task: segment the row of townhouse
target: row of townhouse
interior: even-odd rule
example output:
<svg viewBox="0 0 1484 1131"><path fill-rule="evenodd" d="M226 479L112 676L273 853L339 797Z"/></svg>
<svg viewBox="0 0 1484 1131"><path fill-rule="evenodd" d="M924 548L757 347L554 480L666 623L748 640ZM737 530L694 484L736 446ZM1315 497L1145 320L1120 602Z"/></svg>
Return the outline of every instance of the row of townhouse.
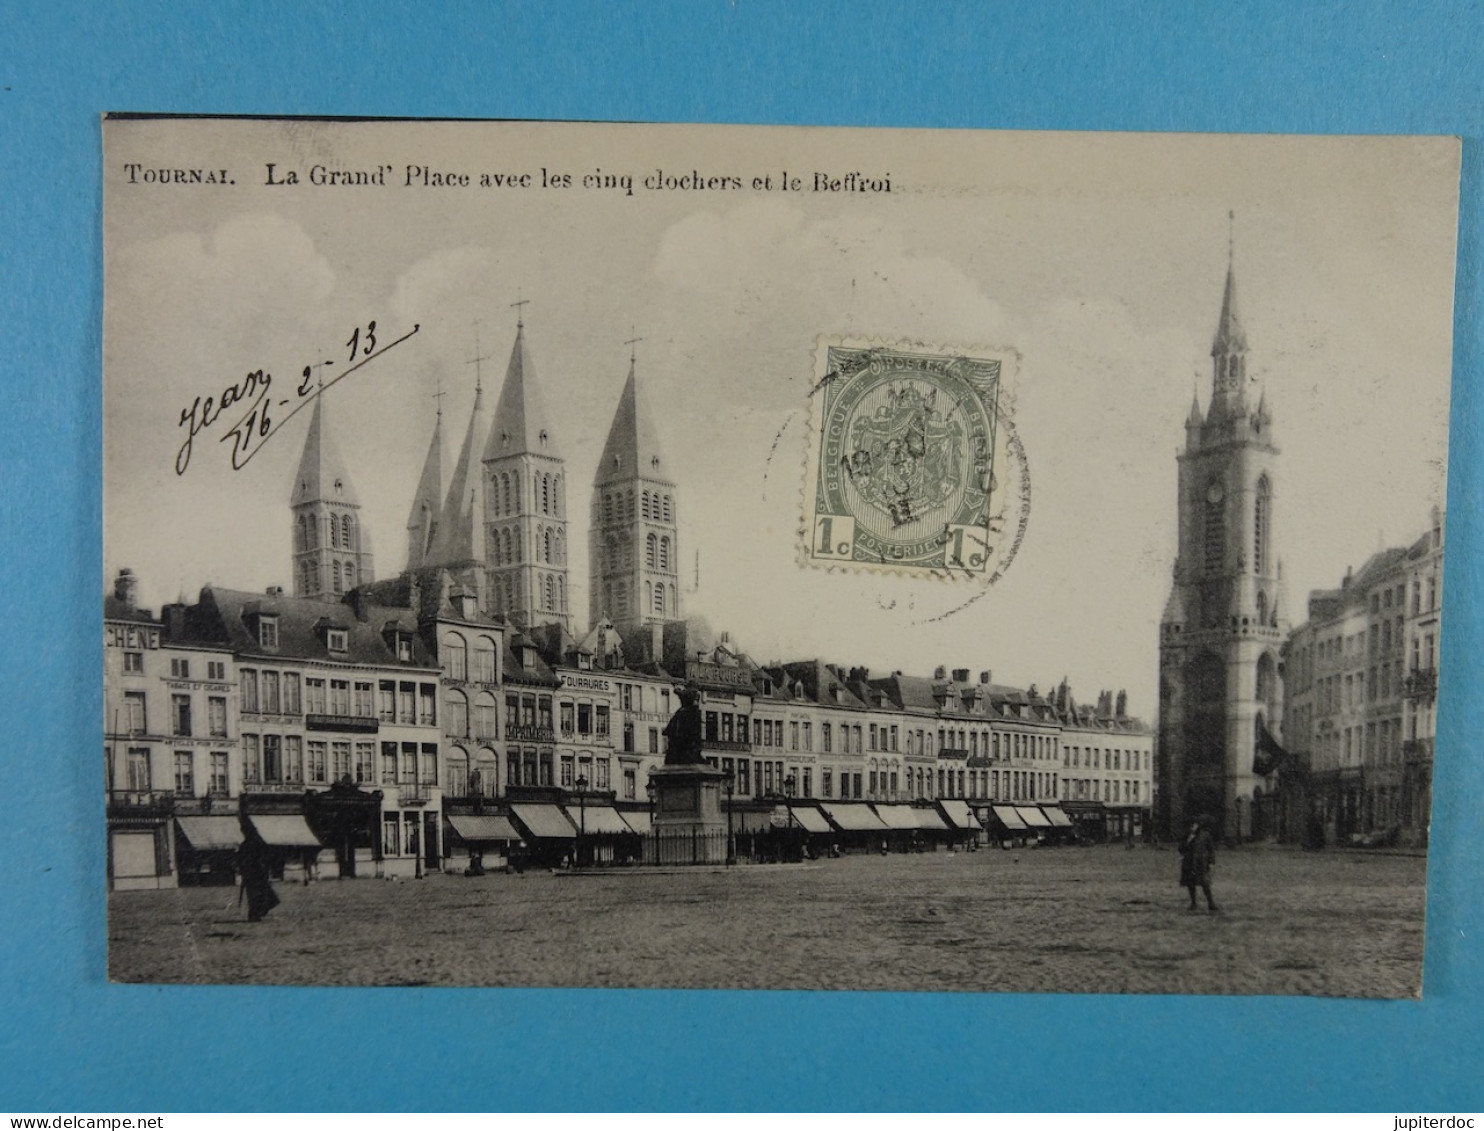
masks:
<svg viewBox="0 0 1484 1131"><path fill-rule="evenodd" d="M705 756L727 774L729 804L742 829L759 830L787 800L904 806L953 801L992 835L1032 832L1017 822L1015 806L1049 806L1095 837L1142 827L1150 802L1150 732L1104 696L1097 710L1077 706L1064 683L1051 697L940 669L931 679L811 661L760 665L694 620L630 627L627 641L607 619L578 641L558 624L523 630L479 613L474 593L458 589L444 570L428 569L361 586L336 601L205 587L194 604L170 604L157 619L137 606L133 574L123 570L105 604L109 877L117 889L231 878L236 848L250 837L272 850L284 876L416 875L433 869L461 869L522 844L539 859L559 860L586 838L588 856L605 861L639 854L650 827L649 773L664 761L664 728L678 704L677 683L701 689Z"/></svg>
<svg viewBox="0 0 1484 1131"><path fill-rule="evenodd" d="M1435 508L1429 530L1408 546L1379 550L1357 571L1349 571L1338 588L1310 593L1307 620L1290 634L1285 651L1285 741L1294 761L1286 767L1288 836L1335 841L1379 832L1425 845L1429 825L1442 594L1443 514Z"/></svg>

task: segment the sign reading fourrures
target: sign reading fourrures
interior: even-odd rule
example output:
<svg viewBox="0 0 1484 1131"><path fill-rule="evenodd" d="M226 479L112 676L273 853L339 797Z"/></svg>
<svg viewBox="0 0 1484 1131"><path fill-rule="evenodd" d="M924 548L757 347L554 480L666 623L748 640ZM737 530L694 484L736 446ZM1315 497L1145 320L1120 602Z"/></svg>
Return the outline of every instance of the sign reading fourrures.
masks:
<svg viewBox="0 0 1484 1131"><path fill-rule="evenodd" d="M1008 461L1000 450L1006 430L1001 419L1000 390L1013 360L1007 355L980 355L891 347L869 342L821 341L807 474L808 561L973 578L991 576L1007 524L999 477Z"/></svg>

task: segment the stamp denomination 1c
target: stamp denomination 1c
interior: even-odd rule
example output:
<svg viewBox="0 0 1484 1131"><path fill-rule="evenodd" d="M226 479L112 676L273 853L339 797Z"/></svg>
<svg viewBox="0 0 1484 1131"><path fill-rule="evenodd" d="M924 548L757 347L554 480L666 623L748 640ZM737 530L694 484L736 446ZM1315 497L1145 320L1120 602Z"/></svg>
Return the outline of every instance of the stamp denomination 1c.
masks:
<svg viewBox="0 0 1484 1131"><path fill-rule="evenodd" d="M1001 417L1002 384L1014 363L1014 354L976 350L973 354L882 345L878 343L820 339L813 390L810 450L806 467L804 557L810 563L982 579L992 575L1003 536L1005 514L999 475L1006 462L1006 421Z"/></svg>

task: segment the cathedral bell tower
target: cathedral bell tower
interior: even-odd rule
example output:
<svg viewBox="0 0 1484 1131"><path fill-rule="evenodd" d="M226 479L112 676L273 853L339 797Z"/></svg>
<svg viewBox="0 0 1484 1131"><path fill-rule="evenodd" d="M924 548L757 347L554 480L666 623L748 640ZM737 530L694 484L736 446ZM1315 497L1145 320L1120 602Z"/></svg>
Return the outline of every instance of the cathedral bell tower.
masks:
<svg viewBox="0 0 1484 1131"><path fill-rule="evenodd" d="M568 548L565 464L544 407L524 332L523 320L518 320L516 338L482 458L483 482L484 565L488 588L487 611L504 615L523 628L555 623L570 632L567 556Z"/></svg>
<svg viewBox="0 0 1484 1131"><path fill-rule="evenodd" d="M595 625L605 618L611 619L625 641L656 630L646 627L682 619L679 567L676 487L637 382L635 360L631 354L629 371L594 479L590 528L590 618Z"/></svg>
<svg viewBox="0 0 1484 1131"><path fill-rule="evenodd" d="M1159 820L1168 836L1178 835L1192 818L1209 817L1227 840L1266 836L1264 800L1276 783L1253 772L1259 728L1280 734L1283 704L1278 657L1288 631L1281 573L1272 538L1278 453L1265 396L1248 370L1247 341L1238 313L1234 266L1229 262L1221 310L1212 349L1212 387L1208 411L1203 416L1197 397L1186 419L1186 446L1178 457L1178 550L1172 588L1160 627Z"/></svg>
<svg viewBox="0 0 1484 1131"><path fill-rule="evenodd" d="M315 398L310 425L290 499L293 522L293 574L295 595L338 600L343 593L374 579L369 536L362 525L358 498L325 425L325 391L321 391Z"/></svg>

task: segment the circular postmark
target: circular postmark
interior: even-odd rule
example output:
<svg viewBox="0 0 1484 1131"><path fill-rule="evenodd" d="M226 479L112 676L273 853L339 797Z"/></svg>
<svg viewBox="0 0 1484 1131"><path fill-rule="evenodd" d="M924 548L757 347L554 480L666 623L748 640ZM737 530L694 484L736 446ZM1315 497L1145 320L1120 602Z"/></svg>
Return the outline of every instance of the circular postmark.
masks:
<svg viewBox="0 0 1484 1131"><path fill-rule="evenodd" d="M1025 453L1013 423L1013 399L1007 381L1018 358L1009 350L965 350L821 338L810 401L811 427L801 526L801 561L834 570L895 573L993 584L1011 564L1025 533L1029 516L1030 482Z"/></svg>

